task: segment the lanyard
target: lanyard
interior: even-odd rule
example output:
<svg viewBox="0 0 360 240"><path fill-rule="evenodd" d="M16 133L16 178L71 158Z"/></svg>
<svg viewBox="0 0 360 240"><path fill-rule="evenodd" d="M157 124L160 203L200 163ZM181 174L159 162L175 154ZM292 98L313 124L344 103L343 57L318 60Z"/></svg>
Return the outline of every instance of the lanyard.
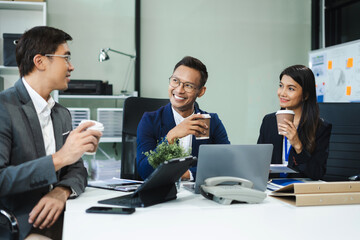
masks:
<svg viewBox="0 0 360 240"><path fill-rule="evenodd" d="M284 148L285 152L285 161L288 162L289 154L292 147L291 144L289 148L288 147L288 141L286 136L284 137L285 145L285 150Z"/></svg>
<svg viewBox="0 0 360 240"><path fill-rule="evenodd" d="M286 165L288 162L289 154L292 147L291 144L289 148L288 147L288 141L285 135L284 137L284 146L285 150L284 148L285 159ZM286 178L288 174L286 173L280 173L280 177L282 178Z"/></svg>

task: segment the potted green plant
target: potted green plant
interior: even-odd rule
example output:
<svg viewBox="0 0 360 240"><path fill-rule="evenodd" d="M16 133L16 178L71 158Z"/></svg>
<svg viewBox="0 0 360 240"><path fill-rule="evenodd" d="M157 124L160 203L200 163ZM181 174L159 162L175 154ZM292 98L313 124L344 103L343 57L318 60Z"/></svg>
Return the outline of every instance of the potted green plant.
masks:
<svg viewBox="0 0 360 240"><path fill-rule="evenodd" d="M143 153L144 155L148 157L148 161L151 166L155 169L162 163L171 159L176 158L180 158L185 157L191 155L191 148L188 152L179 144L179 140L177 138L173 144L169 144L165 137L165 139L159 144L158 144L155 150L151 150L147 152Z"/></svg>

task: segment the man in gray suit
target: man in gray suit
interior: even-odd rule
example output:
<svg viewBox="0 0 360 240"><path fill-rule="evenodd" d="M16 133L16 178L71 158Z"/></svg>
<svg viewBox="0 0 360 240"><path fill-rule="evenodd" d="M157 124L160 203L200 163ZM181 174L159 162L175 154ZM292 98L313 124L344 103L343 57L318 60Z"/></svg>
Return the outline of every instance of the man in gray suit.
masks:
<svg viewBox="0 0 360 240"><path fill-rule="evenodd" d="M16 58L21 78L17 81L13 87L0 93L0 209L5 208L14 214L19 224L21 240L28 236L41 235L61 240L62 226L62 218L66 200L70 197L75 197L83 192L87 183L87 173L81 158L84 152L91 152L96 150L102 132L91 130L85 130L94 123L84 123L72 131L71 116L68 110L53 100L50 94L53 90L62 90L68 88L69 77L74 68L70 61L70 52L67 42L72 40L71 36L61 30L49 27L42 26L33 28L24 33L18 42L16 49ZM1 240L4 233L0 231Z"/></svg>

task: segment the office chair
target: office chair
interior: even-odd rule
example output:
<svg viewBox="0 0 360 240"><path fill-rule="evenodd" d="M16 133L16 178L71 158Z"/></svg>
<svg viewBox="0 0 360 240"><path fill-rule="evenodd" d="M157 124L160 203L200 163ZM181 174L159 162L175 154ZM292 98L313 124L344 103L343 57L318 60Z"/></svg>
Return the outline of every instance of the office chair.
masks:
<svg viewBox="0 0 360 240"><path fill-rule="evenodd" d="M332 123L332 129L329 147L329 155L327 161L326 173L322 180L329 181L340 181L355 180L360 181L356 177L360 172L360 123L358 119L360 118L360 103L319 103L320 117Z"/></svg>
<svg viewBox="0 0 360 240"><path fill-rule="evenodd" d="M123 110L123 118L122 141L121 164L121 178L137 180L142 180L138 174L136 168L136 147L137 126L143 115L146 112L154 111L163 106L169 103L169 99L158 99L152 98L134 97L130 97L125 100Z"/></svg>
<svg viewBox="0 0 360 240"><path fill-rule="evenodd" d="M15 216L9 211L4 209L0 209L0 233L1 237L5 237L6 239L10 239L15 240L19 239L19 228L17 220Z"/></svg>

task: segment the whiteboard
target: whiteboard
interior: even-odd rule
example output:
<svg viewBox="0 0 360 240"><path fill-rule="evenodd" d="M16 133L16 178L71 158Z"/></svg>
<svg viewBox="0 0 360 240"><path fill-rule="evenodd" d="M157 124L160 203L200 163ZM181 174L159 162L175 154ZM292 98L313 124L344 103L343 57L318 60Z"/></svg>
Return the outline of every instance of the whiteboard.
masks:
<svg viewBox="0 0 360 240"><path fill-rule="evenodd" d="M309 66L312 70L315 76L316 84L316 90L318 102L360 102L360 40L354 41L338 45L309 52Z"/></svg>

